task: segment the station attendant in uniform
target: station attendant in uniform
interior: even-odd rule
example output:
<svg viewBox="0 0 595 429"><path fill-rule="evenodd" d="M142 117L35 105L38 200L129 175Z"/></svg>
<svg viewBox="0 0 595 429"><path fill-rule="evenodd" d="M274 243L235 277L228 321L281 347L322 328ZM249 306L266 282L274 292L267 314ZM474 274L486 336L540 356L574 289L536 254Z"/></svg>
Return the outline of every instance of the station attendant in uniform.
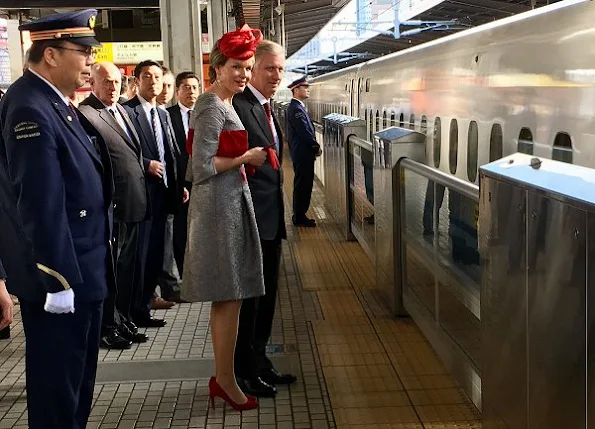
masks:
<svg viewBox="0 0 595 429"><path fill-rule="evenodd" d="M265 291L260 243L252 199L245 175L265 162L268 154L260 147L249 149L247 133L232 105L232 97L244 90L251 75L256 47L263 37L259 30L251 30L247 25L238 30L224 34L216 43L210 55L209 74L212 86L196 101L191 129L201 131L194 134L190 151L193 183L190 199L187 250L184 268L182 297L188 301L212 301L210 321L215 359L215 377L210 378L209 389L211 400L219 396L236 410L249 410L259 406L255 397L244 394L236 382L234 371L234 352L238 330L238 321L242 300L262 296Z"/></svg>
<svg viewBox="0 0 595 429"><path fill-rule="evenodd" d="M289 88L292 92L293 97L287 111L287 122L288 142L294 169L293 208L293 215L292 220L294 225L312 227L316 225L315 219L308 218L306 214L310 206L314 177L314 166L316 157L321 154L321 149L315 138L314 128L303 101L309 98L309 84L305 76L289 84Z"/></svg>
<svg viewBox="0 0 595 429"><path fill-rule="evenodd" d="M70 103L68 97L88 80L94 57L92 47L98 45L93 28L96 15L95 9L52 15L21 25L20 30L29 30L32 43L29 55L29 70L10 87L0 103L0 188L8 191L2 202L4 215L0 228L11 228L7 235L3 229L0 236L14 236L14 242L0 241L0 256L2 260L16 248L23 256L22 265L29 268L16 275L7 265L9 291L19 297L26 340L26 385L29 429L82 429L86 426L91 407L97 365L102 306L107 290L107 281L113 281L113 269L109 250L112 176L107 149L102 142L91 139L82 125L89 125Z"/></svg>

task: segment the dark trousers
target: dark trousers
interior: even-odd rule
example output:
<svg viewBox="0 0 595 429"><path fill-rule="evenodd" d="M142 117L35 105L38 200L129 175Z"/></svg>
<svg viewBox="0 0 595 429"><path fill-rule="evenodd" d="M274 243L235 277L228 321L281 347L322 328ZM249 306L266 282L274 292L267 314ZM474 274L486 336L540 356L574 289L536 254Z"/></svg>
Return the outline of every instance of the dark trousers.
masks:
<svg viewBox="0 0 595 429"><path fill-rule="evenodd" d="M103 302L101 329L102 336L117 329L121 322L120 315L116 307L116 302L118 295L118 284L113 282L108 282L108 293L105 300ZM113 245L112 248L112 257L115 262L117 259L117 246ZM114 229L114 235L117 233Z"/></svg>
<svg viewBox="0 0 595 429"><path fill-rule="evenodd" d="M305 217L310 205L314 179L314 170L315 158L305 160L301 160L293 163L294 169L293 205L293 212L294 220L303 220Z"/></svg>
<svg viewBox="0 0 595 429"><path fill-rule="evenodd" d="M236 375L242 378L251 378L257 376L261 370L272 368L272 364L266 355L266 347L271 335L276 303L281 255L281 239L274 240L261 240L265 289L265 296L247 299L243 301L240 313L238 335L234 363Z"/></svg>
<svg viewBox="0 0 595 429"><path fill-rule="evenodd" d="M97 365L100 335L102 302L75 303L75 313L61 314L52 314L44 311L42 302L29 302L20 300L21 312L26 339L26 383L29 429L85 429L91 408Z"/></svg>
<svg viewBox="0 0 595 429"><path fill-rule="evenodd" d="M116 307L120 316L127 320L131 320L131 313L135 305L135 301L143 289L144 285L144 275L143 242L140 235L142 230L140 222L116 222L114 226L116 241L115 247L117 254L113 256L116 263L116 280L118 291L116 299Z"/></svg>
<svg viewBox="0 0 595 429"><path fill-rule="evenodd" d="M436 197L434 190L434 181L428 181L424 205L423 218L423 224L424 232L428 233L433 232L434 226L434 199L435 197L438 207L438 211L442 207L445 191L445 187L439 184L436 184Z"/></svg>
<svg viewBox="0 0 595 429"><path fill-rule="evenodd" d="M141 234L146 243L146 255L144 267L144 283L142 291L138 294L138 298L133 313L133 318L138 320L150 317L151 303L159 277L163 270L163 263L165 236L165 232L167 217L165 202L165 188L161 187L156 191L151 193L151 200L152 220L143 222Z"/></svg>

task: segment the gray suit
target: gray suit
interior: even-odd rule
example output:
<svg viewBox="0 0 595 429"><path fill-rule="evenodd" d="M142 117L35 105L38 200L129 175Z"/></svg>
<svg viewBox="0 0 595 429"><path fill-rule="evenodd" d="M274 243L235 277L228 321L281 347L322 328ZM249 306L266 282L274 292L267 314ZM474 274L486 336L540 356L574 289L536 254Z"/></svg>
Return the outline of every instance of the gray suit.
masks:
<svg viewBox="0 0 595 429"><path fill-rule="evenodd" d="M117 291L110 291L109 296L104 305L104 331L119 324L119 316L130 322L133 305L142 292L144 281L144 270L146 251L146 240L141 225L142 221L148 218L149 214L148 194L140 142L138 135L124 108L118 104L114 105L126 125L126 131L99 99L93 93L79 105L79 110L95 128L107 145L112 163L115 189L114 198L115 203L114 214L115 227L114 234L116 241L114 248L114 259L116 263L116 277ZM113 314L114 319L110 320Z"/></svg>

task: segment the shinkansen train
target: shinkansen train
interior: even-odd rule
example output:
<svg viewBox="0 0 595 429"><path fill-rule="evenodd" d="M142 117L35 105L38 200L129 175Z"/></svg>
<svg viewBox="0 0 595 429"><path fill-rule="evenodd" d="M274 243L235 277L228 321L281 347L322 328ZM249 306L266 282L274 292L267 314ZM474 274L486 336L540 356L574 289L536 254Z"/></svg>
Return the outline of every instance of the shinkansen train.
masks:
<svg viewBox="0 0 595 429"><path fill-rule="evenodd" d="M312 119L320 123L326 114L339 112L366 120L369 141L376 131L391 126L409 127L427 135L426 164L476 184L478 180L478 166L518 151L595 168L595 3L587 0L568 0L474 28L358 65L315 78L308 104Z"/></svg>

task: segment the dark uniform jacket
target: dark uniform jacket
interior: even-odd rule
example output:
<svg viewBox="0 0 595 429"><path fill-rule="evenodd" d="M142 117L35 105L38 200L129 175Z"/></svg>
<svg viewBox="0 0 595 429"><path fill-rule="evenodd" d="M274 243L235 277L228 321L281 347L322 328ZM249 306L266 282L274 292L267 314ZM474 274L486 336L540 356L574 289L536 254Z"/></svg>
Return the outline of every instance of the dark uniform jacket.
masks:
<svg viewBox="0 0 595 429"><path fill-rule="evenodd" d="M163 186L163 180L152 175L148 174L148 167L151 160L159 160L159 155L152 125L149 121L140 100L137 95L123 105L137 131L140 140L143 159L143 166L146 173L146 179L149 191L150 198L154 198L156 194L156 188ZM178 160L180 156L176 143L169 115L166 110L156 107L163 133L163 138L168 185L165 204L168 213L176 213L179 208L183 195L183 180L178 180Z"/></svg>
<svg viewBox="0 0 595 429"><path fill-rule="evenodd" d="M175 137L175 142L177 145L179 153L180 153L178 165L178 177L185 179L189 156L186 146L186 135L182 118L182 113L179 105L176 104L166 109L170 115ZM186 183L186 186L191 185L191 183Z"/></svg>
<svg viewBox="0 0 595 429"><path fill-rule="evenodd" d="M1 259L0 261L0 279L2 279L2 280L6 278L6 273L3 266Z"/></svg>
<svg viewBox="0 0 595 429"><path fill-rule="evenodd" d="M107 150L100 141L94 142L84 131L81 119L50 86L28 71L13 84L0 102L0 121L2 132L0 143L0 256L10 277L7 283L10 292L25 300L44 301L47 292L53 293L72 288L75 293L75 302L90 302L104 299L107 291L107 282L112 280L110 242L110 224L112 191L113 183Z"/></svg>
<svg viewBox="0 0 595 429"><path fill-rule="evenodd" d="M314 128L307 111L303 105L295 98L290 101L287 111L287 133L288 142L293 163L298 163L302 161L314 161L321 146L316 141Z"/></svg>
<svg viewBox="0 0 595 429"><path fill-rule="evenodd" d="M118 222L138 222L147 218L147 188L139 138L133 125L123 107L117 104L115 106L123 118L128 128L128 135L122 128L103 103L93 93L79 105L79 110L93 126L97 133L95 137L102 137L108 148L113 170L115 190L114 197L114 220Z"/></svg>
<svg viewBox="0 0 595 429"><path fill-rule="evenodd" d="M274 170L268 159L261 167L257 168L253 176L248 175L248 182L253 202L260 239L265 240L273 240L279 238L286 238L286 232L284 220L284 209L282 183L282 169ZM250 148L267 146L274 142L274 138L272 134L264 108L248 86L243 93L236 94L233 98L233 105L248 134ZM274 115L273 120L280 143L278 157L280 164L282 161L282 151L283 145L281 129Z"/></svg>

